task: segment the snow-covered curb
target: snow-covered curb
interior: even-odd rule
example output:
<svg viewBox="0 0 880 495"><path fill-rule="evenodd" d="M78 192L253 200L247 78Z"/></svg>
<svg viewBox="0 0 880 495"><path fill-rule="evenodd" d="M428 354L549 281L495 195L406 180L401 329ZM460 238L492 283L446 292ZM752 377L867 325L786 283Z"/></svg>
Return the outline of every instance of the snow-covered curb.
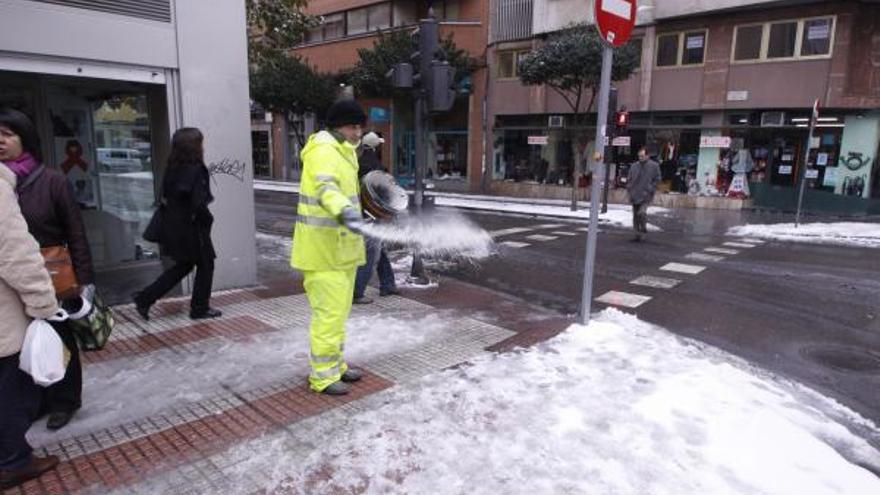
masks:
<svg viewBox="0 0 880 495"><path fill-rule="evenodd" d="M809 389L761 372L718 350L688 341L615 310L607 310L587 328L575 326L545 344L521 352L484 356L463 367L431 375L383 394L365 411L349 417L337 417L255 441L235 470L232 492L245 493L260 488L285 492L332 493L446 493L725 494L880 494L880 479L862 466L880 469L880 453L853 431L877 436L876 426ZM263 487L251 485L250 472L266 473L270 479Z"/></svg>
<svg viewBox="0 0 880 495"><path fill-rule="evenodd" d="M836 223L808 223L795 227L793 223L744 225L730 228L727 233L732 236L752 237L773 240L821 244L829 244L873 248L880 248L880 224L876 223L856 222L838 222Z"/></svg>

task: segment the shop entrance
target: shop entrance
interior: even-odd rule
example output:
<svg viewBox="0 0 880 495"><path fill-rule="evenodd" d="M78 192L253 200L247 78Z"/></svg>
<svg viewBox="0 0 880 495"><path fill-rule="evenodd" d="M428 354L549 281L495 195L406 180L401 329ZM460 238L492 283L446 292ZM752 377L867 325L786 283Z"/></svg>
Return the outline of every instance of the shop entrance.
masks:
<svg viewBox="0 0 880 495"><path fill-rule="evenodd" d="M0 71L0 105L15 108L27 114L39 128L45 165L61 172L67 177L85 223L100 292L109 303L127 302L132 292L149 283L162 270L158 246L144 241L141 235L152 214L157 199L157 156L165 156L169 139L169 124L164 86L113 81Z"/></svg>

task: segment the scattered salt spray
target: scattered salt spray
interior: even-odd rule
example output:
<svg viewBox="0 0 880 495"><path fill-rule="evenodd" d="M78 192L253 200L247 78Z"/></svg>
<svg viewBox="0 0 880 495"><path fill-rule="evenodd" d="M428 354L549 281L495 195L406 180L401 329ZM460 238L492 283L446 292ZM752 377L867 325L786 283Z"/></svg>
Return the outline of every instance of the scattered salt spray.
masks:
<svg viewBox="0 0 880 495"><path fill-rule="evenodd" d="M364 234L389 243L396 243L415 248L426 256L460 259L464 258L477 259L485 258L493 254L494 242L488 232L478 226L462 215L454 212L438 214L415 216L403 216L390 223L372 223L365 226Z"/></svg>

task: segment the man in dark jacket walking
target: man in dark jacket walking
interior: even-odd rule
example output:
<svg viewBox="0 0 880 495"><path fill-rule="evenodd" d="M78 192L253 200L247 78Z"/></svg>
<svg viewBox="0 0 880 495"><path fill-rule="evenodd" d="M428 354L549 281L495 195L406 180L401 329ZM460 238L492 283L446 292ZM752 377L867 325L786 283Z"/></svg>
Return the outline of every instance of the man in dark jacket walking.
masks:
<svg viewBox="0 0 880 495"><path fill-rule="evenodd" d="M387 296L399 294L397 289L393 269L381 240L366 236L365 240L366 250L366 263L358 268L353 299L354 304L368 304L372 302L364 293L374 270L377 270L380 284L380 296ZM384 171L378 152L384 140L374 132L369 132L363 137L361 142L363 149L359 162L358 176L361 180L365 175L373 171Z"/></svg>
<svg viewBox="0 0 880 495"><path fill-rule="evenodd" d="M638 160L630 166L628 174L627 187L633 210L633 227L636 234L633 241L640 242L647 231L647 209L653 199L658 185L661 179L661 172L658 163L649 158L646 148L639 149Z"/></svg>

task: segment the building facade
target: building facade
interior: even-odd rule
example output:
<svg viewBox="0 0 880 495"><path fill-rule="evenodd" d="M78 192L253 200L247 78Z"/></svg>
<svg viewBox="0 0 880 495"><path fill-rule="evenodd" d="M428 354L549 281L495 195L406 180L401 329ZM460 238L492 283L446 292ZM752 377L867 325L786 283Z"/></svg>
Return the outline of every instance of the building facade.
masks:
<svg viewBox="0 0 880 495"><path fill-rule="evenodd" d="M172 133L181 126L198 126L205 134L206 159L212 174L212 185L216 199L211 208L216 218L213 237L218 254L214 289L255 284L256 277L251 151L248 129L248 86L244 4L237 0L145 0L138 2L35 0L0 0L0 106L15 107L30 116L39 128L46 165L60 169L68 177L82 211L102 293L110 302L122 302L163 270L158 247L144 241L141 236L157 202Z"/></svg>
<svg viewBox="0 0 880 495"><path fill-rule="evenodd" d="M435 119L430 137L428 175L438 183L454 189L466 190L480 187L484 153L484 130L487 126L484 109L487 84L485 58L488 36L488 2L477 0L384 0L312 0L308 6L308 13L321 16L323 23L310 33L305 43L295 48L294 52L304 57L321 72L338 74L351 68L358 62L358 49L371 49L378 38L378 31L413 30L421 19L427 16L428 5L433 3L435 17L440 21L440 38L451 36L458 47L467 51L476 61L477 68L470 76L468 91L460 94L451 112ZM412 180L415 167L415 144L412 104L392 98L369 99L354 95L364 106L369 116L368 128L382 134L386 139L382 153L382 161L404 184ZM276 163L278 153L287 153L287 162L295 164L297 150L294 145L273 144ZM315 130L315 122L306 119L300 124L306 133ZM275 173L274 178L282 178L281 174ZM297 175L294 169L288 176ZM255 123L261 116L254 115Z"/></svg>
<svg viewBox="0 0 880 495"><path fill-rule="evenodd" d="M629 162L639 146L647 145L664 167L664 188L682 194L749 196L758 204L789 209L793 203L798 179L806 167L808 204L826 211L867 211L877 206L869 200L880 197L880 180L877 160L880 123L879 4L862 1L771 1L696 0L675 2L639 1L638 24L632 40L642 53L640 66L629 79L615 83L619 91L618 104L630 110L629 147L616 148L618 162ZM517 60L545 42L546 36L574 22L592 22L592 12L581 2L570 0L493 0L490 44L487 56L490 76L488 109L492 132L486 159L491 163L492 190L503 193L565 197L581 150L571 140L572 133L593 134L592 128L571 128L571 111L559 96L546 88L521 85L516 74ZM814 100L820 99L821 115L812 143L808 138L808 124ZM744 170L749 188L743 193L735 182L736 170Z"/></svg>

